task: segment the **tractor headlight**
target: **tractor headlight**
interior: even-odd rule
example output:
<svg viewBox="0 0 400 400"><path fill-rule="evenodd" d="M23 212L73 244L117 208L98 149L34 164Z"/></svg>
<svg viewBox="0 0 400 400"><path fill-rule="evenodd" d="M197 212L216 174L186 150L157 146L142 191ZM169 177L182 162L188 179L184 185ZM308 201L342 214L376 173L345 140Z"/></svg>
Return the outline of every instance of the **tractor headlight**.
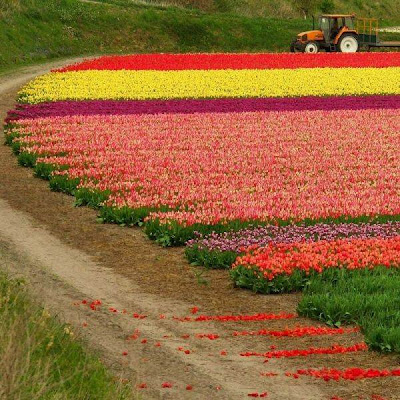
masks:
<svg viewBox="0 0 400 400"><path fill-rule="evenodd" d="M307 41L307 34L304 34L301 38L302 41Z"/></svg>

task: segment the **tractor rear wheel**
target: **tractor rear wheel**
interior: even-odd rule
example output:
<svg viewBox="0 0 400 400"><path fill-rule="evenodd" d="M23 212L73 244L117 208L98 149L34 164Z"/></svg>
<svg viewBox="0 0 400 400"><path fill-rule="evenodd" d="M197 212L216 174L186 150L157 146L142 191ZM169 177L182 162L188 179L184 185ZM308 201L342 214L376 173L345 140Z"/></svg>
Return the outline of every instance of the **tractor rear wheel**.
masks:
<svg viewBox="0 0 400 400"><path fill-rule="evenodd" d="M355 35L351 34L343 34L339 41L338 46L340 52L347 53L354 53L358 51L359 49L359 44L358 39Z"/></svg>
<svg viewBox="0 0 400 400"><path fill-rule="evenodd" d="M304 50L305 53L318 53L319 51L319 47L318 43L314 41L310 41L305 45Z"/></svg>

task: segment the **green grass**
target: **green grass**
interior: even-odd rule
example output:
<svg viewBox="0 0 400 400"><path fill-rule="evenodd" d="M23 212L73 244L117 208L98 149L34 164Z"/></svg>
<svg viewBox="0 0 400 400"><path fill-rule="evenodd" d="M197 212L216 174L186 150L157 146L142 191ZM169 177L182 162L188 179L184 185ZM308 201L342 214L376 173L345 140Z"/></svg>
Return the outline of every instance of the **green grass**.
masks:
<svg viewBox="0 0 400 400"><path fill-rule="evenodd" d="M184 8L198 9L207 12L229 12L247 16L272 16L284 18L297 18L302 15L294 5L293 0L282 0L278 1L274 0L99 0L103 2L115 3L123 5L138 4L158 5L162 7L172 6ZM382 0L378 2L374 0L333 0L332 2L325 0L316 1L315 7L310 12L317 14L323 11L327 12L348 13L355 13L360 16L381 18L390 15L400 15L400 0ZM334 3L328 7L327 3Z"/></svg>
<svg viewBox="0 0 400 400"><path fill-rule="evenodd" d="M310 27L310 21L290 20L283 24L281 20L272 18L251 18L230 14L207 13L176 8L153 7L138 5L123 7L116 5L88 4L73 0L21 0L20 8L10 9L0 14L0 71L27 64L64 57L86 54L164 52L215 52L252 51L278 51L287 50L292 37L298 32Z"/></svg>
<svg viewBox="0 0 400 400"><path fill-rule="evenodd" d="M23 281L15 279L11 280L1 271L0 279L0 398L7 399L36 400L58 400L65 399L84 400L88 399L105 400L124 400L136 398L133 394L131 388L116 382L97 357L91 354L85 349L80 340L76 339L70 326L61 323L52 316L32 299L26 289Z"/></svg>
<svg viewBox="0 0 400 400"><path fill-rule="evenodd" d="M323 274L313 277L304 291L303 297L298 307L298 311L302 315L317 319L336 326L347 323L355 323L361 326L367 342L372 349L380 351L400 353L400 268L389 269L382 267L371 270L364 270L350 271L334 269L328 270Z"/></svg>

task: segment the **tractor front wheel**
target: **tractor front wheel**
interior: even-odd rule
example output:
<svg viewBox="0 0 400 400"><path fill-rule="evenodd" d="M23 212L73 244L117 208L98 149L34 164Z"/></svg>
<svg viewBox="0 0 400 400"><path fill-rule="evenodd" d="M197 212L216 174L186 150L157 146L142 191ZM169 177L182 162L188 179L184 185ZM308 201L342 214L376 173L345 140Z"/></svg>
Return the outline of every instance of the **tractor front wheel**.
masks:
<svg viewBox="0 0 400 400"><path fill-rule="evenodd" d="M338 43L338 47L340 51L340 52L347 53L354 53L358 51L359 49L359 44L358 39L355 35L351 34L343 34Z"/></svg>
<svg viewBox="0 0 400 400"><path fill-rule="evenodd" d="M304 50L305 53L318 53L319 51L319 46L317 42L311 41L305 45Z"/></svg>

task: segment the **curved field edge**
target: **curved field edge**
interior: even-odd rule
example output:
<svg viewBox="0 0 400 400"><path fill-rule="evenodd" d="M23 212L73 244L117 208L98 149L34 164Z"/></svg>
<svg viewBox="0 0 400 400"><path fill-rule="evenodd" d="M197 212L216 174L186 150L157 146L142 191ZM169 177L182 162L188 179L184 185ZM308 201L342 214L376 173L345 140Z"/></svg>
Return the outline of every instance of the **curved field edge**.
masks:
<svg viewBox="0 0 400 400"><path fill-rule="evenodd" d="M14 398L45 399L64 398L95 398L101 400L124 400L136 398L128 387L123 387L117 383L98 358L86 351L81 341L76 339L70 326L62 323L51 315L32 299L22 279L11 279L4 273L0 271L0 296L1 300L0 315L1 320L0 329L0 353L1 357L0 368L0 395L9 399Z"/></svg>
<svg viewBox="0 0 400 400"><path fill-rule="evenodd" d="M248 221L234 220L209 225L198 223L189 226L185 226L173 220L163 224L158 219L150 220L145 218L155 211L167 212L172 210L167 205L155 208L149 207L131 208L127 206L119 208L105 205L110 193L109 191L97 191L79 187L80 179L71 179L66 175L58 175L53 173L62 170L68 170L68 166L58 167L57 169L52 165L44 163L37 163L37 154L21 151L24 142L13 140L20 137L16 124L7 124L5 130L6 144L10 145L18 158L18 162L21 166L33 168L35 176L49 181L50 190L61 192L75 196L76 200L75 205L80 206L86 205L98 210L98 222L113 223L125 226L143 226L145 232L149 238L166 247L184 245L187 241L196 237L199 233L205 235L213 232L218 233L229 231L236 231L253 226L259 226L271 224L283 226L292 224L313 225L320 223L362 223L371 222L382 223L392 221L400 221L400 215L378 215L374 216L364 215L353 217L344 215L339 217L295 220L284 220L280 219L268 220L252 220Z"/></svg>

